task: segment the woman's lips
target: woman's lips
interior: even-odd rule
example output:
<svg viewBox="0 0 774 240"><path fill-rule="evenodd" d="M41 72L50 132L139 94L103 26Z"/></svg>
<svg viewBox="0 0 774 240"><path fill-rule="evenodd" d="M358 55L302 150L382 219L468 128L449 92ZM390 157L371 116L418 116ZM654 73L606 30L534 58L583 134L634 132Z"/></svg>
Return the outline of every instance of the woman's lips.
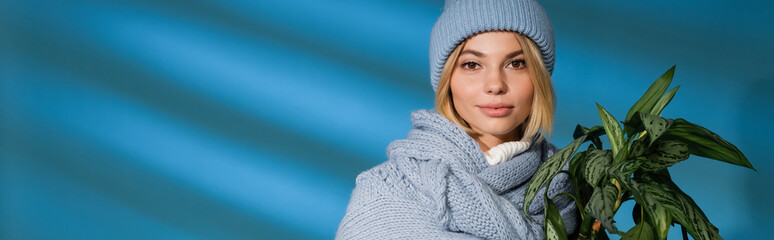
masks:
<svg viewBox="0 0 774 240"><path fill-rule="evenodd" d="M513 110L513 105L503 104L488 104L484 105L477 105L477 106L482 113L490 117L503 117L509 115Z"/></svg>

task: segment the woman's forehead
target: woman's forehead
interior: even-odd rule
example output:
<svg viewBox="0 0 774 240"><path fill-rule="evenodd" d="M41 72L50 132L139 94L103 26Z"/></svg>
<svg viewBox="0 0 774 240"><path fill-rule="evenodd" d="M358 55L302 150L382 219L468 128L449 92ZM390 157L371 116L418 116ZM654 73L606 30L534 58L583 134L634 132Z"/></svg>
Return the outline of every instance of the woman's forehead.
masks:
<svg viewBox="0 0 774 240"><path fill-rule="evenodd" d="M504 31L498 31L496 32L486 32L475 35L468 39L463 49L463 53L480 53L475 55L488 55L509 54L523 49L514 32Z"/></svg>

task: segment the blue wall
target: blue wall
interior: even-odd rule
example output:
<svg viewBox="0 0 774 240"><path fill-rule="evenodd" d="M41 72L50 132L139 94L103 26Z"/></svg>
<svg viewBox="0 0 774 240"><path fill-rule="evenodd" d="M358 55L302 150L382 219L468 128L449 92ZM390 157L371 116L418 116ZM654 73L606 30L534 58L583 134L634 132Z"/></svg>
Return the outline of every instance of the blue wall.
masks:
<svg viewBox="0 0 774 240"><path fill-rule="evenodd" d="M12 1L0 1L0 239L332 239L347 205L356 174L384 161L387 143L404 136L410 128L409 112L433 106L427 55L430 28L442 10L443 1L250 1L246 0L136 1ZM599 125L595 101L621 118L655 78L676 63L677 67L673 86L682 86L663 116L670 118L681 117L711 129L740 148L759 172L694 156L672 168L674 181L695 199L726 239L761 239L773 225L774 165L770 156L774 97L774 46L774 3L767 1L652 1L646 4L629 1L565 1L542 1L556 30L557 60L553 76L558 98L556 126L553 142L560 147L569 143L574 125ZM626 229L632 225L625 214L617 222Z"/></svg>

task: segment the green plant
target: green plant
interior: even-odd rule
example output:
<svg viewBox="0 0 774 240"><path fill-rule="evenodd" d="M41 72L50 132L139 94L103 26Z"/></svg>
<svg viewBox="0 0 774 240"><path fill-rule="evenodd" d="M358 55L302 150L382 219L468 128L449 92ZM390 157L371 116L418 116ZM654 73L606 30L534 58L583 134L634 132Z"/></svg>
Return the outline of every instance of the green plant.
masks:
<svg viewBox="0 0 774 240"><path fill-rule="evenodd" d="M665 119L660 116L661 111L672 99L679 87L666 91L672 80L675 67L673 66L652 84L642 97L629 110L625 119L620 123L601 106L596 104L603 125L589 128L578 125L573 135L574 141L547 159L531 179L525 194L523 209L525 214L536 194L558 174L563 173L568 174L574 185L574 193L562 193L552 197L545 196L545 230L547 239L568 239L563 222L552 200L558 196L565 195L573 198L579 209L581 222L577 237L581 239L608 239L601 226L611 234L619 234L624 239L666 239L670 227L676 223L681 225L684 239L689 234L695 239L721 239L717 229L708 219L696 203L671 180L668 167L687 159L691 154L754 169L739 149L707 129L682 119ZM627 231L619 231L612 220L622 203L632 199L636 202L632 215L636 225ZM606 134L611 145L609 149L604 149L600 138ZM586 140L591 142L586 151L575 153ZM568 170L561 169L570 161Z"/></svg>

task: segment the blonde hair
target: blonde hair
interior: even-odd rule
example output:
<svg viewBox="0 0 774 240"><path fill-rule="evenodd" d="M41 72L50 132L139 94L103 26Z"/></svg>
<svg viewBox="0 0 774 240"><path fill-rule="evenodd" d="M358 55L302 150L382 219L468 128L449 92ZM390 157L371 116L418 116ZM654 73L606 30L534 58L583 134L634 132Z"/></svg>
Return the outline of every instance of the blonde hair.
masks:
<svg viewBox="0 0 774 240"><path fill-rule="evenodd" d="M521 45L525 56L526 67L534 88L533 105L529 115L521 126L522 134L522 141L527 140L541 141L546 135L550 139L552 134L555 108L555 96L549 73L543 62L541 52L537 45L530 38L514 32L514 34ZM450 81L460 53L468 40L464 40L449 55L444 65L440 76L436 93L435 102L436 110L450 121L456 124L470 134L474 132L470 126L457 112L454 107L450 85Z"/></svg>

